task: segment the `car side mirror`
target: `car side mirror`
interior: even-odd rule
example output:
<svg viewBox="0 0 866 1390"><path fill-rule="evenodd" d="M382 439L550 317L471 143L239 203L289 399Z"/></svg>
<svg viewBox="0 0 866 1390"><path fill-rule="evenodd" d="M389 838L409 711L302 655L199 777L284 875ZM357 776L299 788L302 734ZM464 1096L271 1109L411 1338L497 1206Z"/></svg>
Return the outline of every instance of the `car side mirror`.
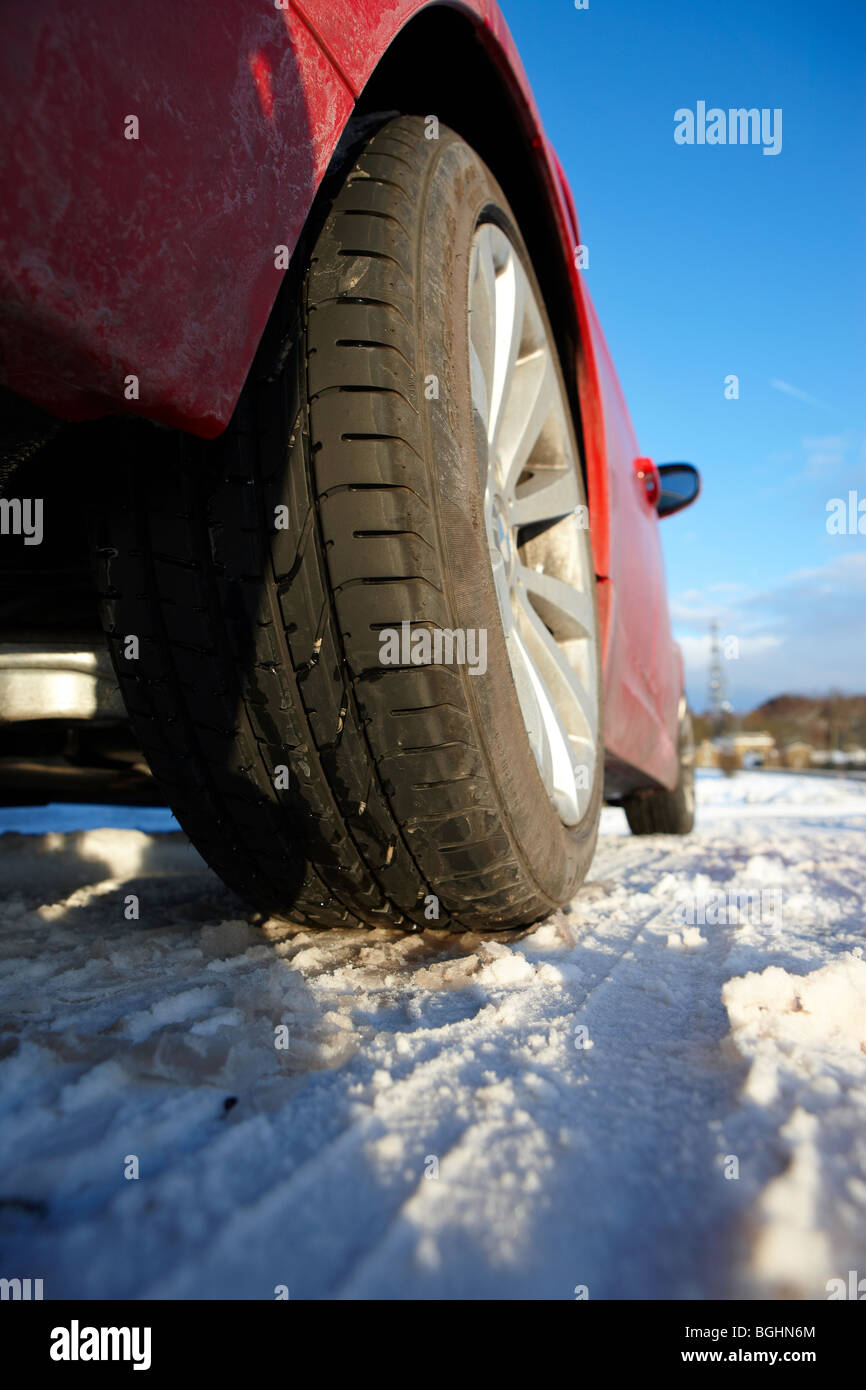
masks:
<svg viewBox="0 0 866 1390"><path fill-rule="evenodd" d="M692 465L683 461L657 465L660 482L660 490L656 508L659 517L665 517L681 510L695 501L701 491L701 481L699 471Z"/></svg>

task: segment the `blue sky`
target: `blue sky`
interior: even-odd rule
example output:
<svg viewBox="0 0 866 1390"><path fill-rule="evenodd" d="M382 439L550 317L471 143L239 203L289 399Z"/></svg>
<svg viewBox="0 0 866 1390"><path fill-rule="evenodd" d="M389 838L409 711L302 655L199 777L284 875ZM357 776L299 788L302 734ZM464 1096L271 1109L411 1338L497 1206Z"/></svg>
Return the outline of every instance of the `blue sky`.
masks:
<svg viewBox="0 0 866 1390"><path fill-rule="evenodd" d="M572 185L589 265L585 272L626 394L642 451L660 462L685 458L701 467L705 492L695 508L661 523L673 620L686 657L690 698L699 710L705 706L709 620L716 616L737 655L724 663L729 694L738 709L781 692L866 691L866 535L828 535L826 502L854 490L866 502L866 8L865 0L730 0L723 5L652 0L590 0L589 10L577 11L572 0L499 0L528 72L547 129ZM766 156L759 145L679 145L674 142L674 111L700 102L719 108L782 108L782 151ZM729 373L739 377L739 400L726 400L723 386Z"/></svg>

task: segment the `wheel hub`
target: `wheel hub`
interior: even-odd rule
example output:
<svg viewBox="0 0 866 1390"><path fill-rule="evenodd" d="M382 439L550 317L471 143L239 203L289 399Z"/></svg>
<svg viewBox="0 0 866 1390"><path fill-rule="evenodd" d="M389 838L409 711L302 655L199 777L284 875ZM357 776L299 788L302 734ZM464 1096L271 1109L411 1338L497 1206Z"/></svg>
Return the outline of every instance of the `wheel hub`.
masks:
<svg viewBox="0 0 866 1390"><path fill-rule="evenodd" d="M512 579L515 566L516 547L513 529L509 521L506 506L500 495L495 495L491 504L489 530L491 543L502 559L509 585Z"/></svg>

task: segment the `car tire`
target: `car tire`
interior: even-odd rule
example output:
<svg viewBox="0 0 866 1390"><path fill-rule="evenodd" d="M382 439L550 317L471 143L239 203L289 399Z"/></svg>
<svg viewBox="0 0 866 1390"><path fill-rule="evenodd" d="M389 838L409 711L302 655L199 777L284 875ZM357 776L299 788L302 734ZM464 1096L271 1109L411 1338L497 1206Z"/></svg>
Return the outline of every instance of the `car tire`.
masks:
<svg viewBox="0 0 866 1390"><path fill-rule="evenodd" d="M574 428L554 341L525 247L502 191L475 152L450 129L428 141L423 119L399 117L378 129L345 170L288 275L231 423L210 443L140 424L116 491L96 522L95 549L104 625L126 706L143 751L183 829L223 880L264 914L322 927L369 925L491 930L529 925L573 897L593 858L602 798L601 668L595 586ZM494 330L491 360L479 368L476 326L505 312L498 254L516 286L511 370L495 451L489 447L497 385ZM455 634L451 662L428 660L423 649L384 665L384 632ZM489 498L491 469L520 429L509 457L520 525L509 529ZM543 683L530 691L505 608L503 594L517 607ZM537 342L547 345L543 384L532 399L527 367ZM476 659L486 633L486 668L463 657L459 635L474 633ZM527 574L531 593L517 601L517 574ZM515 382L529 392L521 418Z"/></svg>
<svg viewBox="0 0 866 1390"><path fill-rule="evenodd" d="M693 829L695 816L695 745L691 716L684 698L680 704L678 729L679 775L676 786L671 790L661 788L639 789L623 800L623 806L631 832L636 835L661 834L687 835Z"/></svg>

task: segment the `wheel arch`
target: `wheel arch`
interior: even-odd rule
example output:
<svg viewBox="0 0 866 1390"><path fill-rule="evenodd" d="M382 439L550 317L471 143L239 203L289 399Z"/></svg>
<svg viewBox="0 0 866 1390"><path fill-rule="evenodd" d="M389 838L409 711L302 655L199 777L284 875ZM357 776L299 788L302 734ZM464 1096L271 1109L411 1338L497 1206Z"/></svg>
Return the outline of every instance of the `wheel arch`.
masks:
<svg viewBox="0 0 866 1390"><path fill-rule="evenodd" d="M603 407L593 344L593 312L573 257L580 237L572 196L557 156L545 134L522 72L516 67L507 30L480 22L477 15L446 3L429 6L414 15L393 38L362 89L351 118L359 121L378 111L435 116L465 139L487 164L508 198L527 246L541 288L563 366L585 476L595 569L601 579L610 573L610 502L605 451ZM599 596L604 644L607 636L607 605L601 584Z"/></svg>

